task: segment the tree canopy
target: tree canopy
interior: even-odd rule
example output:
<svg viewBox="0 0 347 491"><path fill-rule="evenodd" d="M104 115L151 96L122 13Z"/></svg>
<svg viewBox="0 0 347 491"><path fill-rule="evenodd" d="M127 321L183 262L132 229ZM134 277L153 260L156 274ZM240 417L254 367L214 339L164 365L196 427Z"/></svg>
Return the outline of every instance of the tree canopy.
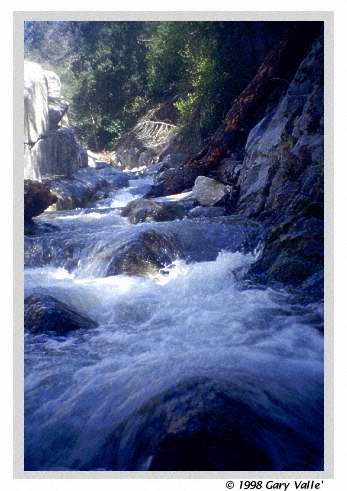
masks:
<svg viewBox="0 0 347 491"><path fill-rule="evenodd" d="M253 76L266 51L287 32L290 22L183 22L87 21L30 21L25 23L25 57L57 72L62 80L65 95L70 101L70 123L75 129L80 139L92 149L112 149L120 138L151 105L175 96L179 117L178 124L186 125L193 120L198 122L202 138L208 137L215 130L231 103Z"/></svg>

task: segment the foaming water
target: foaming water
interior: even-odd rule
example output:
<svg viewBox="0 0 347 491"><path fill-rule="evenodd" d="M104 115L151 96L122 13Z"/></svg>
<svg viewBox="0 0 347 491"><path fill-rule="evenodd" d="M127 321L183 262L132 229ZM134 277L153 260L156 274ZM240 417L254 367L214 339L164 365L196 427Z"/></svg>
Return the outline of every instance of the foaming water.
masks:
<svg viewBox="0 0 347 491"><path fill-rule="evenodd" d="M289 301L288 294L267 289L245 289L240 286L240 271L246 271L255 257L238 253L221 253L215 261L189 264L179 260L166 273L151 277L130 277L123 275L105 278L78 278L60 268L28 269L26 283L28 293L37 286L97 321L100 325L94 332L78 333L66 339L26 335L26 435L27 453L37 466L76 468L85 466L118 423L158 392L186 378L203 376L250 381L260 391L262 387L287 401L288 408L295 406L301 418L307 419L318 411L317 400L322 397L322 371L323 341L318 329L322 321L319 304L304 308ZM70 448L67 444L67 430L74 443Z"/></svg>
<svg viewBox="0 0 347 491"><path fill-rule="evenodd" d="M39 291L50 294L96 321L99 326L94 330L73 333L65 338L48 335L25 335L25 443L26 469L89 469L95 456L117 426L152 397L180 382L193 377L203 377L231 382L241 387L242 396L260 411L271 413L278 420L284 421L291 431L305 435L311 446L320 445L320 436L313 443L309 440L320 433L323 410L323 338L321 334L323 315L321 304L302 305L287 292L246 284L243 278L259 252L221 251L217 254L206 254L197 261L184 259L178 260L155 275L142 277L123 275L104 277L101 269L95 268L94 254L105 240L108 244L126 229L127 233L138 230L138 226L125 225L118 212L112 209L103 215L94 211L74 218L62 215L59 224L68 236L80 226L83 244L72 264L58 255L56 262L47 260L25 270L25 294ZM218 245L229 231L223 223L210 226ZM186 241L190 238L186 231L196 226L189 222L185 227ZM56 250L58 238L53 232L51 239Z"/></svg>

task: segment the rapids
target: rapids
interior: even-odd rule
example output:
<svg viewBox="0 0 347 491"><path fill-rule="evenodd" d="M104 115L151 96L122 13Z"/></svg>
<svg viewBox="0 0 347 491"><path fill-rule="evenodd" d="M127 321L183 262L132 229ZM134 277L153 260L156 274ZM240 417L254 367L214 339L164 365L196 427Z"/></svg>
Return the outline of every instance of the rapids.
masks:
<svg viewBox="0 0 347 491"><path fill-rule="evenodd" d="M90 464L116 426L158 393L184 380L199 376L219 380L232 380L245 387L244 394L261 411L271 411L277 420L284 421L293 432L297 432L316 454L316 470L323 468L321 459L323 404L323 307L321 303L302 304L299 298L288 291L262 287L245 280L245 274L261 252L261 232L256 227L243 233L242 225L233 222L203 219L132 225L120 215L121 208L133 199L144 194L151 183L150 176L130 180L129 188L118 190L88 209L45 213L36 221L42 225L42 232L25 238L26 267L25 272L25 296L36 291L50 294L99 323L95 330L72 333L66 337L25 333L25 465L27 470L63 470L94 469ZM121 275L105 277L105 261L99 257L99 251L148 227L172 231L182 243L184 256L157 274L142 276Z"/></svg>

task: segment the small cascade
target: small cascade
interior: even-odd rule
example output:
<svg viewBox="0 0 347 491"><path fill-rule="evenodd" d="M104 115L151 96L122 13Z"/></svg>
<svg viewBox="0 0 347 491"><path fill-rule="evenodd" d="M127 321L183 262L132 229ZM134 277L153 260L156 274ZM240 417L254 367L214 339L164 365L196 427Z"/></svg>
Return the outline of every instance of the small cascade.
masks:
<svg viewBox="0 0 347 491"><path fill-rule="evenodd" d="M229 217L225 219L186 219L167 222L130 224L120 211L128 201L143 194L153 178L145 176L131 179L128 187L113 191L109 197L99 200L92 208L43 213L36 221L43 231L26 237L25 297L35 294L49 295L97 323L98 327L84 331L77 331L64 338L50 334L25 334L25 465L27 470L147 470L153 460L145 451L132 463L135 445L140 445L135 435L143 423L143 416L138 415L149 402L164 392L196 379L217 381L227 386L233 397L252 408L257 417L269 419L265 447L277 469L297 466L298 454L308 468L321 468L321 432L309 429L320 428L323 415L323 339L322 334L323 312L321 303L307 305L287 291L260 287L247 281L247 272L261 252L262 231L253 224ZM141 233L153 230L176 238L181 248L180 256L170 264L141 275L107 275L111 252L132 241L138 255ZM125 439L123 450L106 451L109 446L117 445L118 438ZM122 424L127 424L126 435L118 436ZM277 440L282 433L291 436L283 442Z"/></svg>

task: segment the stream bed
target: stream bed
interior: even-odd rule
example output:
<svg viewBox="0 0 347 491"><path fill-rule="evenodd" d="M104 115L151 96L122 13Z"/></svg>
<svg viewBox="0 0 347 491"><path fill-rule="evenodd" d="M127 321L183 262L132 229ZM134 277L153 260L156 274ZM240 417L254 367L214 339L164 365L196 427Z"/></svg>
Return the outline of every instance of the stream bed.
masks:
<svg viewBox="0 0 347 491"><path fill-rule="evenodd" d="M245 280L246 273L261 251L261 230L254 224L245 225L234 219L185 219L168 222L131 224L121 214L122 207L135 198L143 195L151 184L151 176L131 179L128 187L115 191L91 208L45 213L37 220L43 231L25 238L25 296L38 292L51 295L96 322L98 326L94 329L75 331L64 337L45 333L39 334L25 332L25 470L183 470L185 464L176 457L167 457L166 449L177 453L180 445L170 443L158 458L150 441L165 433L189 440L192 430L189 423L178 431L173 430L175 414L169 422L154 417L153 408L165 404L167 392L188 382L189 391L206 382L206 394L214 393L209 387L222 387L229 402L241 401L252 413L252 418L233 417L240 426L237 432L225 434L227 449L236 446L238 457L222 457L213 448L218 427L212 426L205 439L212 441L209 455L185 465L192 470L221 470L235 462L235 470L321 470L323 466L323 303L303 304L300 299L283 289L266 288ZM184 253L160 272L140 276L123 274L107 275L112 247L135 237L146 229L175 235ZM251 431L249 448L240 432L249 420ZM145 426L152 416L153 436ZM200 453L196 442L191 451ZM207 401L203 415L210 413ZM177 405L171 404L171 411L177 411ZM179 421L186 415L176 414ZM193 403L190 412L196 409Z"/></svg>

